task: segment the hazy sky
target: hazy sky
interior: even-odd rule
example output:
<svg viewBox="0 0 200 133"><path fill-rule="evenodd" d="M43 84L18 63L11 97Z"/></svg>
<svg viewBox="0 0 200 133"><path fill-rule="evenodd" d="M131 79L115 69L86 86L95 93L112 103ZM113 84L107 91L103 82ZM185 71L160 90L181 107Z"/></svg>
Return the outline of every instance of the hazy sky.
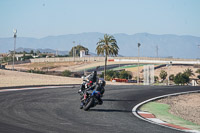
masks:
<svg viewBox="0 0 200 133"><path fill-rule="evenodd" d="M132 34L144 32L155 34L168 34L187 35L200 36L200 0L0 0L0 37L13 37L13 28L18 29L18 37L30 37L41 38L47 36L56 35L73 34L85 32L99 32L111 34L120 33Z"/></svg>

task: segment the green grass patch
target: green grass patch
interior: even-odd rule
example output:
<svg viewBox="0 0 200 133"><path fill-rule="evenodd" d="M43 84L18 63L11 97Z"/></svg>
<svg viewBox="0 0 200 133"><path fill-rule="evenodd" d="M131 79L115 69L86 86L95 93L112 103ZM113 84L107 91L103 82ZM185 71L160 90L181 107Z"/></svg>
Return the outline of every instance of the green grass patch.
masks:
<svg viewBox="0 0 200 133"><path fill-rule="evenodd" d="M173 116L170 112L169 114L170 107L169 105L156 102L151 102L149 103L148 103L144 105L139 109L142 111L146 111L155 115L156 117L157 118L168 123L174 124L177 125L188 128L196 130L200 130L200 125L198 125L189 121L185 120L184 119L174 115Z"/></svg>
<svg viewBox="0 0 200 133"><path fill-rule="evenodd" d="M122 66L111 69L112 70L119 70L124 69L137 67L137 65L125 65L127 66ZM144 65L140 65L138 66L142 66Z"/></svg>

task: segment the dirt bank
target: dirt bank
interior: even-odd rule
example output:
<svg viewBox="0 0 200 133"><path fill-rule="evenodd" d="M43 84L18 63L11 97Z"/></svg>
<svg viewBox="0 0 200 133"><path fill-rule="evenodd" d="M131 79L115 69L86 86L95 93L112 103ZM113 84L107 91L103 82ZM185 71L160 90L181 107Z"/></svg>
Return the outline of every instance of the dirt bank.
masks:
<svg viewBox="0 0 200 133"><path fill-rule="evenodd" d="M191 93L193 94L188 94L184 95L174 96L159 100L159 102L167 104L171 105L170 106L170 113L180 117L186 120L190 121L199 125L200 125L200 93Z"/></svg>

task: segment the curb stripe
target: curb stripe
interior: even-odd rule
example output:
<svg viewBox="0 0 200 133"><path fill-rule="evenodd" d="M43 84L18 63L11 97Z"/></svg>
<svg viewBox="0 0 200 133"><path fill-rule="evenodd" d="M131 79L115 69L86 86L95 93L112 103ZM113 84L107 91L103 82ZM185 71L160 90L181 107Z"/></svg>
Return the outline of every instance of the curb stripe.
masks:
<svg viewBox="0 0 200 133"><path fill-rule="evenodd" d="M157 123L165 124L166 122L163 121L159 119L155 118L148 118L148 120L153 121Z"/></svg>
<svg viewBox="0 0 200 133"><path fill-rule="evenodd" d="M183 130L191 130L191 129L183 127L177 125L166 123L162 123L162 125L164 125L175 128Z"/></svg>
<svg viewBox="0 0 200 133"><path fill-rule="evenodd" d="M196 130L194 130L187 128L172 124L168 123L165 122L159 119L155 118L155 115L151 114L152 113L140 111L138 110L142 105L147 103L153 101L163 98L171 96L173 96L185 94L192 93L196 93L200 92L200 90L196 90L198 91L192 91L177 93L171 94L160 96L153 98L147 100L138 104L134 107L133 106L132 112L134 115L140 119L141 119L150 123L151 123L162 126L173 129L186 132L199 133L200 133L200 131ZM150 118L152 117L154 116L154 118Z"/></svg>
<svg viewBox="0 0 200 133"><path fill-rule="evenodd" d="M147 114L139 113L139 115L145 118L157 118L152 114Z"/></svg>

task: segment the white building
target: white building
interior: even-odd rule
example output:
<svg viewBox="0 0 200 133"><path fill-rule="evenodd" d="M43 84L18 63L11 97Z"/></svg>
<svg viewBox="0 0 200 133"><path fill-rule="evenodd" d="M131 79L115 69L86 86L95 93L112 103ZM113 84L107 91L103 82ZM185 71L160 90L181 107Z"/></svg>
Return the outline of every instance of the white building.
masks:
<svg viewBox="0 0 200 133"><path fill-rule="evenodd" d="M88 51L82 50L80 50L80 57L88 57L89 56Z"/></svg>

